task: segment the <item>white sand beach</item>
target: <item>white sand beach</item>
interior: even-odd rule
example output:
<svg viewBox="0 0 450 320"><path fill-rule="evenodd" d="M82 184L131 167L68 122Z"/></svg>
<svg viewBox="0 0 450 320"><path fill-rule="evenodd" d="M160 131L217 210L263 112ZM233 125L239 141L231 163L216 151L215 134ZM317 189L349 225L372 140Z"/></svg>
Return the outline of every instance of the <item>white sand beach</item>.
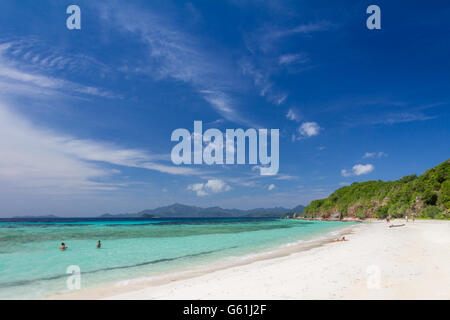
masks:
<svg viewBox="0 0 450 320"><path fill-rule="evenodd" d="M60 296L59 298L145 299L450 299L450 221L420 221L408 222L404 227L388 228L386 222L380 221L357 225L347 232L345 242L330 242L310 249L292 253L284 256L267 259L188 277L177 277L157 284L153 283L139 289L123 288L118 291L105 289L85 295ZM406 224L403 219L392 224Z"/></svg>

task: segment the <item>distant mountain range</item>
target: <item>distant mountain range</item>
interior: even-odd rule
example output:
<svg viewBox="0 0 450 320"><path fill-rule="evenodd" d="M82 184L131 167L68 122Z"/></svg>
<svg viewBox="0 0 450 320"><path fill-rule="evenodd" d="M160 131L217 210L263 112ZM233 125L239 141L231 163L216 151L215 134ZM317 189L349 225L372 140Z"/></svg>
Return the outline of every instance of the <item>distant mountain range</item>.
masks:
<svg viewBox="0 0 450 320"><path fill-rule="evenodd" d="M153 209L148 209L137 213L117 214L116 215L110 214L106 214L99 216L102 218L194 218L217 217L223 218L232 217L281 217L294 214L301 214L305 207L301 205L291 209L281 207L267 208L260 208L247 210L235 209L224 209L220 207L211 207L205 208L180 204L174 204L167 206L160 207Z"/></svg>
<svg viewBox="0 0 450 320"><path fill-rule="evenodd" d="M53 215L46 215L42 216L16 216L12 218L19 219L56 219L60 218L60 217Z"/></svg>
<svg viewBox="0 0 450 320"><path fill-rule="evenodd" d="M288 215L291 216L294 214L299 215L304 212L305 206L300 205L294 208L290 209L282 207L266 208L259 208L246 210L236 209L226 209L219 207L211 207L205 208L180 204L176 204L160 207L153 209L149 209L134 213L112 214L107 213L98 217L101 218L211 218L216 217L221 218L244 217L284 217ZM17 216L12 218L21 219L54 219L63 218L53 215L44 215L42 216Z"/></svg>

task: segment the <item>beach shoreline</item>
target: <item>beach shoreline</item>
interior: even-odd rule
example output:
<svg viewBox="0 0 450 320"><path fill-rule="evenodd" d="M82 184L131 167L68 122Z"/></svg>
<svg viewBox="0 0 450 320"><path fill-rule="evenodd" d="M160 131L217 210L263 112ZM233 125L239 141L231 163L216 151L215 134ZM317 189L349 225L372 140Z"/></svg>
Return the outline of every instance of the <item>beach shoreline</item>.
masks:
<svg viewBox="0 0 450 320"><path fill-rule="evenodd" d="M226 300L231 299L450 299L450 253L447 249L450 243L450 221L428 220L418 220L406 223L402 220L394 220L392 224L405 224L404 228L389 228L384 220L350 226L324 238L310 242L308 247L294 246L283 252L276 251L261 258L239 264L217 266L213 268L169 275L163 278L131 282L124 286L89 289L78 292L53 296L49 299L191 299L195 300L208 299ZM344 235L348 241L331 243L331 236L338 238Z"/></svg>
<svg viewBox="0 0 450 320"><path fill-rule="evenodd" d="M98 285L91 287L86 287L79 290L48 295L43 299L53 300L106 299L114 296L136 291L150 287L155 287L175 282L194 278L220 271L255 263L255 262L275 259L279 258L325 245L332 240L352 233L354 228L360 224L353 221L342 222L343 226L338 229L321 234L314 235L308 239L301 239L297 241L285 243L279 246L269 248L249 254L228 257L199 266L193 266L185 267L169 271L154 275L144 276L115 281L113 284L103 285Z"/></svg>

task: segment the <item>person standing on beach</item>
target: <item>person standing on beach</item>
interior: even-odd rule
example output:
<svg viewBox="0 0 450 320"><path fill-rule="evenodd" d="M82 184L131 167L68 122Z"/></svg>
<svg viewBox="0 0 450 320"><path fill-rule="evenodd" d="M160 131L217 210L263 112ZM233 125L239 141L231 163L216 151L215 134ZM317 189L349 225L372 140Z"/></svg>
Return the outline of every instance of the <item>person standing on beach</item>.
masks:
<svg viewBox="0 0 450 320"><path fill-rule="evenodd" d="M408 222L408 215L405 216L406 222Z"/></svg>

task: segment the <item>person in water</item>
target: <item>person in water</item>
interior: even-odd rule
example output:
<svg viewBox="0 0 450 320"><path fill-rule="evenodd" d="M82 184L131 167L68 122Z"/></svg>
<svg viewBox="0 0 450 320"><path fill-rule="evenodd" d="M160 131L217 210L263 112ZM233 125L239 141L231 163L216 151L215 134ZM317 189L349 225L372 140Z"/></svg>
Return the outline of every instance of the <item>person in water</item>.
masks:
<svg viewBox="0 0 450 320"><path fill-rule="evenodd" d="M61 243L60 250L63 251L67 249L68 247L64 244L66 243Z"/></svg>
<svg viewBox="0 0 450 320"><path fill-rule="evenodd" d="M99 240L98 239L97 248L101 248L101 241Z"/></svg>

